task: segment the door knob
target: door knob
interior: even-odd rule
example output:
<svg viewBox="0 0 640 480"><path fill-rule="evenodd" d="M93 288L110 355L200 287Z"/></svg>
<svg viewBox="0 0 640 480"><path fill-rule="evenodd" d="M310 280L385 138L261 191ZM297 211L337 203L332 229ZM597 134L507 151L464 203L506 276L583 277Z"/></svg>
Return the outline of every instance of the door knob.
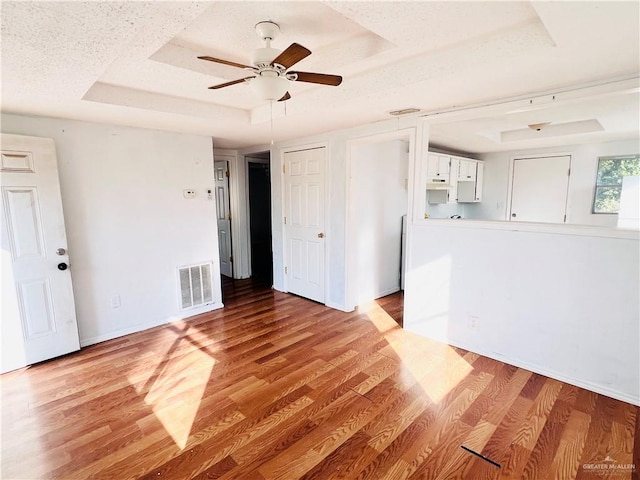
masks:
<svg viewBox="0 0 640 480"><path fill-rule="evenodd" d="M64 255L66 254L66 250L63 248L59 248L56 250L56 254L60 256Z"/></svg>
<svg viewBox="0 0 640 480"><path fill-rule="evenodd" d="M516 217L516 213L512 213L511 217L512 216L514 219Z"/></svg>
<svg viewBox="0 0 640 480"><path fill-rule="evenodd" d="M320 238L324 238L325 234L324 236L324 233L320 232L322 233L318 233L317 237Z"/></svg>
<svg viewBox="0 0 640 480"><path fill-rule="evenodd" d="M62 271L66 270L68 267L69 266L65 263L59 263L57 266L58 269Z"/></svg>

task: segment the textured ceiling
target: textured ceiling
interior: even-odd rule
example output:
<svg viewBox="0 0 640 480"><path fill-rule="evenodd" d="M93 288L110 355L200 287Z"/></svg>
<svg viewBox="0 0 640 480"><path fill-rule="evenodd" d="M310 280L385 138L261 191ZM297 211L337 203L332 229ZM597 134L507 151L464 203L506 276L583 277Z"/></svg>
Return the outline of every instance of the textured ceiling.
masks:
<svg viewBox="0 0 640 480"><path fill-rule="evenodd" d="M2 111L63 117L211 135L218 147L239 148L268 143L272 135L276 141L304 136L389 118L388 111L411 106L430 112L613 79L639 76L639 2L446 2L424 1L398 2L233 2L4 2L0 3L2 22ZM295 82L290 89L292 100L272 106L259 101L247 83L213 91L208 86L246 76L242 69L197 60L197 55L208 55L248 64L253 50L263 45L252 27L261 20L274 20L282 30L271 46L282 50L295 41L307 47L314 53L296 65L295 69L343 75L344 81L338 88ZM443 146L473 152L520 148L528 140L500 142L500 132L523 129L542 115L525 112L516 117L451 123L434 130ZM553 122L599 121L604 130L597 138L603 141L637 134L637 124L628 120L638 109L638 96L624 95L614 101L600 100L596 110L574 104L554 105Z"/></svg>

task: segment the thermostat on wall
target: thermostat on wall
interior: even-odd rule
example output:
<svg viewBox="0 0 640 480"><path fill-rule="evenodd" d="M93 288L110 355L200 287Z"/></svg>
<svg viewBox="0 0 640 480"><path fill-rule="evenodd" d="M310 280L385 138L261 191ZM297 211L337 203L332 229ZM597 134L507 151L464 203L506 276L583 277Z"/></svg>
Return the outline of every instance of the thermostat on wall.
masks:
<svg viewBox="0 0 640 480"><path fill-rule="evenodd" d="M196 193L195 189L185 189L184 188L183 193L184 198L189 199L195 198L196 197Z"/></svg>

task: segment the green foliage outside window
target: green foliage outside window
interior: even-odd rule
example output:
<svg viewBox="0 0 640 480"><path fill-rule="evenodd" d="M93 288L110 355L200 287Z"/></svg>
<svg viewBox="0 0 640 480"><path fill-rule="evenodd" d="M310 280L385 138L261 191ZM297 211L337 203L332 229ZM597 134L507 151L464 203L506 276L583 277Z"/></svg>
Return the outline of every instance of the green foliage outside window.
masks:
<svg viewBox="0 0 640 480"><path fill-rule="evenodd" d="M623 176L631 176L640 175L640 155L633 155L631 156L607 157L599 157L593 209L593 213L609 213L613 214L618 213Z"/></svg>

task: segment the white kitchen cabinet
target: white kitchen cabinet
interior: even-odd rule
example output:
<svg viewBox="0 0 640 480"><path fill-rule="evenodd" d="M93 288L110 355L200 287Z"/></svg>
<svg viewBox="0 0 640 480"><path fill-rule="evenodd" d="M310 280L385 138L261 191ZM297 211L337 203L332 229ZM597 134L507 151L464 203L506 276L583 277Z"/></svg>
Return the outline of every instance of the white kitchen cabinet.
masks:
<svg viewBox="0 0 640 480"><path fill-rule="evenodd" d="M459 159L455 157L450 157L449 170L449 177L450 181L449 183L443 182L440 184L428 184L428 190L429 194L428 199L428 203L433 204L457 203L457 179L459 167Z"/></svg>
<svg viewBox="0 0 640 480"><path fill-rule="evenodd" d="M459 169L457 177L457 181L466 181L475 182L477 177L477 169L478 161L460 158L459 161Z"/></svg>
<svg viewBox="0 0 640 480"><path fill-rule="evenodd" d="M480 202L482 198L482 186L484 163L478 160L437 153L429 152L428 156L426 188L428 192L428 203L433 204L460 203L471 203Z"/></svg>
<svg viewBox="0 0 640 480"><path fill-rule="evenodd" d="M458 181L457 190L457 203L476 203L482 201L482 187L484 168L484 164L478 161L474 161L475 165L475 181Z"/></svg>
<svg viewBox="0 0 640 480"><path fill-rule="evenodd" d="M451 180L450 171L450 165L451 157L447 155L429 153L428 157L427 174L427 184L438 184L449 185Z"/></svg>
<svg viewBox="0 0 640 480"><path fill-rule="evenodd" d="M476 187L476 196L475 201L478 202L482 201L483 186L484 162L478 162L477 166L476 183L475 181Z"/></svg>
<svg viewBox="0 0 640 480"><path fill-rule="evenodd" d="M447 203L457 203L457 188L458 182L454 180L457 179L460 166L460 159L455 157L451 157L450 164L450 177L452 181L450 183L451 187L447 191Z"/></svg>
<svg viewBox="0 0 640 480"><path fill-rule="evenodd" d="M428 204L438 204L457 203L457 188L450 188L452 189L432 190L428 190Z"/></svg>

